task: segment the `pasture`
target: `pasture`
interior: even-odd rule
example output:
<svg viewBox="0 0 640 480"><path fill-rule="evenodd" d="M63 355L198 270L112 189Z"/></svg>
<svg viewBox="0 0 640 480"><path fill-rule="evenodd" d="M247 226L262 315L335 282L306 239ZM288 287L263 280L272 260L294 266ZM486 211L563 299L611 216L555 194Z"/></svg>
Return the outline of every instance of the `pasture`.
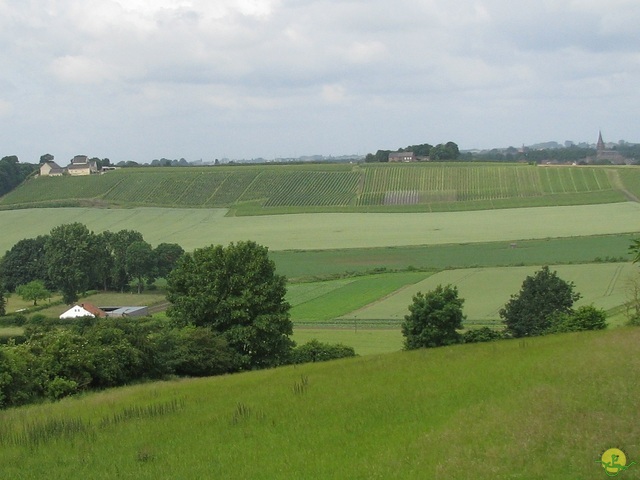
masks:
<svg viewBox="0 0 640 480"><path fill-rule="evenodd" d="M632 202L613 204L568 206L474 211L422 213L334 213L300 214L250 217L226 217L224 210L206 209L139 208L129 209L61 208L0 211L0 223L2 230L0 237L0 251L6 251L21 239L49 233L52 228L63 223L82 222L94 231L129 229L140 231L152 246L163 242L178 243L187 251L212 244L227 244L231 242L251 239L274 250L315 250L470 243L629 233L640 232L640 204Z"/></svg>
<svg viewBox="0 0 640 480"><path fill-rule="evenodd" d="M640 413L633 399L640 395L640 358L637 354L640 329L618 329L387 354L209 378L153 383L103 391L61 401L0 412L0 461L3 477L18 480L45 478L55 480L132 478L141 479L250 479L331 478L475 479L516 478L574 479L607 478L599 462L602 451L614 447L622 448L633 462L639 459ZM635 465L620 478L636 478Z"/></svg>
<svg viewBox="0 0 640 480"><path fill-rule="evenodd" d="M355 330L366 328L387 327L398 327L407 313L413 297L419 291L425 292L433 289L439 284L456 286L465 301L463 311L467 315L466 328L481 325L496 325L500 322L498 312L514 293L518 292L525 277L534 273L540 266L523 266L519 267L494 267L455 269L438 272L409 272L378 274L327 281L309 282L288 285L287 299L292 306L291 315L296 326L305 328L316 326ZM589 264L551 266L561 278L575 283L575 290L583 295L575 306L590 305L612 312L619 310L629 299L631 282L638 277L637 267L629 263L595 263Z"/></svg>
<svg viewBox="0 0 640 480"><path fill-rule="evenodd" d="M612 261L631 261L628 249L636 234L618 234L581 237L551 238L536 240L528 240L450 244L389 247L338 249L298 251L300 250L271 251L270 256L275 261L278 271L294 281L306 281L326 279L338 276L398 270L437 270L457 268L584 263L597 263Z"/></svg>
<svg viewBox="0 0 640 480"><path fill-rule="evenodd" d="M466 326L492 324L500 323L498 312L509 299L511 295L517 293L527 275L531 275L539 268L531 266L523 267L474 268L442 271L367 306L342 315L341 320L348 324L356 319L362 322L383 320L401 322L414 295L419 291L425 292L433 289L439 284L445 285L450 284L457 286L460 297L466 299L462 309L467 316ZM575 306L590 305L607 310L622 306L628 299L629 282L638 275L637 267L629 263L562 265L552 267L563 280L575 282L575 291L582 293L582 297Z"/></svg>

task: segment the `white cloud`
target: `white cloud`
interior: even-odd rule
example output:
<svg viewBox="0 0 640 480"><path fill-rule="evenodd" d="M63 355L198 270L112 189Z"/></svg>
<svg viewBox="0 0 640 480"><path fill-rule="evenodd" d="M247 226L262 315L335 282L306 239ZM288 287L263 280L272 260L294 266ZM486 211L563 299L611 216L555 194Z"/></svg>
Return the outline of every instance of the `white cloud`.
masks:
<svg viewBox="0 0 640 480"><path fill-rule="evenodd" d="M280 142L302 154L306 148L330 153L379 148L388 136L391 149L404 143L458 141L463 147L494 146L504 142L520 144L525 134L563 137L584 140L590 133L581 128L606 128L608 123L629 141L633 141L633 109L640 101L635 87L640 79L640 37L635 33L640 22L640 4L635 0L522 0L518 2L503 0L411 0L358 2L337 0L47 0L0 0L0 61L4 67L0 82L6 99L0 111L16 129L5 131L11 150L35 148L33 139L45 138L53 117L72 145L79 137L100 146L114 143L126 157L125 144L145 161L152 143L187 150L179 156L220 148L229 156L267 156L260 146ZM143 146L135 147L139 137L121 128L123 112L136 128L149 130ZM226 131L224 139L216 135L217 148L190 136L201 131ZM92 121L78 121L78 104L95 111L101 128ZM379 120L392 116L397 119L392 125Z"/></svg>
<svg viewBox="0 0 640 480"><path fill-rule="evenodd" d="M11 114L12 110L12 104L9 102L2 99L0 99L0 117L7 116Z"/></svg>

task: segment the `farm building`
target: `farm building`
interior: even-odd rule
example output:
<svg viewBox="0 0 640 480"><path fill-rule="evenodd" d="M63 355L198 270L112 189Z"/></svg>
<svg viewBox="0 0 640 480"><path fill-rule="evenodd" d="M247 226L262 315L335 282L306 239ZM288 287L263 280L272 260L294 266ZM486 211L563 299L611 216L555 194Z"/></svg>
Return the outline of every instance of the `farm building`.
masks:
<svg viewBox="0 0 640 480"><path fill-rule="evenodd" d="M97 307L89 303L75 304L74 306L60 315L59 319L67 319L85 317L97 317L101 318L110 317L131 317L146 316L149 314L147 306L123 306L101 307Z"/></svg>
<svg viewBox="0 0 640 480"><path fill-rule="evenodd" d="M119 306L115 307L101 307L102 311L104 311L107 317L131 317L148 316L149 314L148 307L144 306Z"/></svg>
<svg viewBox="0 0 640 480"><path fill-rule="evenodd" d="M416 160L415 154L412 152L389 152L389 162L415 162Z"/></svg>
<svg viewBox="0 0 640 480"><path fill-rule="evenodd" d="M67 168L68 174L75 176L89 175L93 174L98 173L97 165L95 161L90 161L86 155L77 155L71 160L71 164Z"/></svg>
<svg viewBox="0 0 640 480"><path fill-rule="evenodd" d="M62 176L65 172L65 170L53 161L49 161L44 163L40 166L40 176Z"/></svg>
<svg viewBox="0 0 640 480"><path fill-rule="evenodd" d="M76 304L71 308L60 315L59 319L67 319L85 317L106 317L106 313L99 308L89 303L83 303L81 304Z"/></svg>

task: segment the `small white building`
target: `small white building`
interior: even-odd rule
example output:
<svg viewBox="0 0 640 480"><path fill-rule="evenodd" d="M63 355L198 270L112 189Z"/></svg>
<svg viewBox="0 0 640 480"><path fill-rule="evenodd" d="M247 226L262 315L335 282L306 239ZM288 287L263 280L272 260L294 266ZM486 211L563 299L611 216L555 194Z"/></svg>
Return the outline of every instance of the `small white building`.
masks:
<svg viewBox="0 0 640 480"><path fill-rule="evenodd" d="M95 318L95 315L79 305L74 305L74 306L60 315L59 319L68 319L86 317L91 317Z"/></svg>

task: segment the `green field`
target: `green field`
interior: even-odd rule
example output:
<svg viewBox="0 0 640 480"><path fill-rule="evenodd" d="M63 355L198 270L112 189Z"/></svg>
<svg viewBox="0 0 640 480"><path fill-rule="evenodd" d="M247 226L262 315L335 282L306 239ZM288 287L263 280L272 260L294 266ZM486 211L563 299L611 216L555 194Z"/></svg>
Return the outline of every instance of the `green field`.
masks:
<svg viewBox="0 0 640 480"><path fill-rule="evenodd" d="M429 277L425 280L373 304L343 316L344 321L349 322L356 318L362 321L384 319L402 321L413 296L418 291L426 292L438 285L452 284L457 286L461 297L465 299L463 310L467 317L466 325L494 323L500 322L498 312L509 299L511 295L518 292L525 277L534 274L536 267L502 267L498 268L451 270L445 271ZM628 300L628 287L630 279L637 274L637 267L628 263L618 264L561 265L552 267L562 279L575 282L575 290L584 296L575 305L591 305L608 310L621 306Z"/></svg>
<svg viewBox="0 0 640 480"><path fill-rule="evenodd" d="M341 328L313 327L295 325L292 338L299 346L313 339L331 344L339 343L353 347L357 355L367 355L397 352L403 349L403 337L399 328L372 328L357 321L347 324L343 324Z"/></svg>
<svg viewBox="0 0 640 480"><path fill-rule="evenodd" d="M630 261L629 246L637 234L619 234L581 237L549 238L538 240L520 240L516 242L487 242L393 247L359 248L297 251L299 250L271 251L270 256L276 263L278 271L292 279L320 279L347 273L357 274L408 269L437 270L457 268L576 263L588 263L615 260Z"/></svg>
<svg viewBox="0 0 640 480"><path fill-rule="evenodd" d="M377 355L320 364L311 364L210 378L157 383L114 389L54 403L0 411L0 466L3 478L18 480L46 478L52 480L133 478L138 479L329 479L491 479L502 478L587 479L608 478L598 461L604 449L623 448L632 462L640 459L640 412L634 399L640 395L640 358L637 354L640 329L619 329ZM637 463L619 478L638 478Z"/></svg>
<svg viewBox="0 0 640 480"><path fill-rule="evenodd" d="M10 226L0 234L0 251L5 251L21 239L49 233L52 228L63 223L81 222L94 231L129 229L140 231L152 246L164 242L178 243L187 250L214 244L226 244L230 242L251 239L274 250L324 250L328 249L453 244L611 234L640 232L640 202L613 204L453 212L387 214L328 213L246 217L225 217L225 210L144 208L132 209L61 208L0 211L0 224Z"/></svg>
<svg viewBox="0 0 640 480"><path fill-rule="evenodd" d="M38 177L30 180L0 200L0 208L23 208L37 206L159 206L189 208L232 208L237 215L332 211L440 211L620 202L640 194L640 169L631 167L540 167L518 164L420 163L411 165L383 164L335 165L263 165L190 168L129 168L89 177Z"/></svg>
<svg viewBox="0 0 640 480"><path fill-rule="evenodd" d="M365 277L310 283L292 284L288 286L287 299L292 306L291 315L296 323L308 322L329 321L351 311L358 309L398 290L423 280L429 274L412 272L381 275L369 275Z"/></svg>

